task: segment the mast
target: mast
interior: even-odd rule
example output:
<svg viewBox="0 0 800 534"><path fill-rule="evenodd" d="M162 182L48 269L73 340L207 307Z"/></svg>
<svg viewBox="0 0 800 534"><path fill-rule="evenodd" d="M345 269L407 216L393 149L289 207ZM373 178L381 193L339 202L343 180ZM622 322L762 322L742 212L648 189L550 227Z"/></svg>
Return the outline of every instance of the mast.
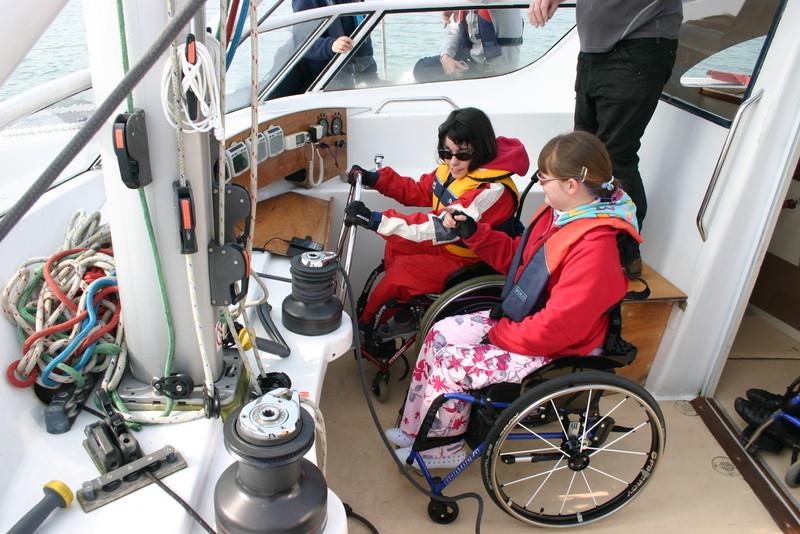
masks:
<svg viewBox="0 0 800 534"><path fill-rule="evenodd" d="M189 374L197 385L202 383L204 375L200 352L200 342L205 346L214 380L221 375L220 336L216 335L216 310L211 304L207 245L212 238L211 171L208 133L182 133L186 179L192 190L198 252L191 255L196 284L198 324L193 318L185 257L181 253L180 233L176 195L173 185L179 178L176 131L164 117L161 100L161 79L164 66L169 64L169 54L164 54L132 93L134 107L145 111L152 180L144 189L160 256L166 291L173 318L175 335L175 356L172 371ZM128 345L132 373L137 380L148 383L155 377L163 377L165 360L168 353L168 329L152 252L138 192L123 186L112 141L112 123L110 120L100 137L107 205L123 309L122 320ZM123 56L116 2L105 0L84 0L87 45L96 101L102 101L123 76ZM146 50L167 23L166 0L138 0L123 3L128 57L131 65ZM205 18L202 9L190 25L199 29L195 34L199 42L205 39ZM176 0L176 12L187 4L187 0ZM126 111L124 104L119 111Z"/></svg>

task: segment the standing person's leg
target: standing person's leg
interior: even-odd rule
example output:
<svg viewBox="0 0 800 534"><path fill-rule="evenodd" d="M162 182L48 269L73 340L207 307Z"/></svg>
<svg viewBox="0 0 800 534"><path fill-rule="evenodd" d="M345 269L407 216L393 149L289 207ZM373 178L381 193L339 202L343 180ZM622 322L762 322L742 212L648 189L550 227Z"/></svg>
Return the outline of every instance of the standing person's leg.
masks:
<svg viewBox="0 0 800 534"><path fill-rule="evenodd" d="M648 38L627 40L618 43L612 51L600 54L581 54L583 61L579 60L579 72L576 81L576 98L575 129L595 133L606 145L612 160L613 172L637 206L637 216L640 226L647 213L646 195L638 167L640 140L654 112L664 85L669 78L674 64L677 45L676 40Z"/></svg>
<svg viewBox="0 0 800 534"><path fill-rule="evenodd" d="M431 404L441 394L479 389L494 383L505 382L520 383L526 375L550 361L550 357L528 356L510 353L493 345L479 343L496 321L489 318L487 311L473 314L450 317L436 323L427 336L420 351L417 363L413 371L400 428L408 435L415 436ZM428 436L441 437L457 435L465 433L472 405L459 401L449 401L441 407ZM436 450L427 454L436 454Z"/></svg>

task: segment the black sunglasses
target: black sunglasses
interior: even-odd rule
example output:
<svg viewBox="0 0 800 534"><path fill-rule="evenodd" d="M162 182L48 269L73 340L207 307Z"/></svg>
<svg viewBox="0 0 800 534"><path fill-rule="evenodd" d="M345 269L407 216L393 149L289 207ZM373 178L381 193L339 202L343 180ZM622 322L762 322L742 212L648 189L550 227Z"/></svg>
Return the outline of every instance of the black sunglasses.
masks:
<svg viewBox="0 0 800 534"><path fill-rule="evenodd" d="M454 155L458 161L470 161L475 151L469 150L460 150L455 153L448 149L444 148L438 148L438 155L441 160L446 161L450 160Z"/></svg>

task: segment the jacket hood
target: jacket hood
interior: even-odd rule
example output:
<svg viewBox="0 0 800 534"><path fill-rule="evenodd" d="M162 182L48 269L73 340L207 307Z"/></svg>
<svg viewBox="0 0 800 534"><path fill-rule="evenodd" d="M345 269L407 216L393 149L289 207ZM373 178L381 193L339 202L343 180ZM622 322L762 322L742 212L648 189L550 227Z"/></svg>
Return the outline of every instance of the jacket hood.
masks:
<svg viewBox="0 0 800 534"><path fill-rule="evenodd" d="M491 161L481 167L484 169L489 169L503 171L513 173L519 176L523 176L528 172L530 164L528 154L524 146L518 139L499 136L496 141L497 143L497 156Z"/></svg>

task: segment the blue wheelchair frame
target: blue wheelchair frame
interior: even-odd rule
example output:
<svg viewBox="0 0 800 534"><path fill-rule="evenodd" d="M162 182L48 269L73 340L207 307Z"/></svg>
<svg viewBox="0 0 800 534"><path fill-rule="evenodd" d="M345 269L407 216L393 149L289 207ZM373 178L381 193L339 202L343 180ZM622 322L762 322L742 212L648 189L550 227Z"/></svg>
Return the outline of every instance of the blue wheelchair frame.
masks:
<svg viewBox="0 0 800 534"><path fill-rule="evenodd" d="M431 492L437 495L442 495L443 490L459 476L463 471L484 454L488 446L487 440L483 439L464 460L444 477L434 477L425 464L421 452L412 450L407 463L417 462L424 477L431 488ZM489 407L502 410L510 406L511 402L488 401L470 394L462 393L446 393L441 396L445 402L451 400L458 400L482 407ZM518 433L507 436L507 440L545 439L558 440L567 438L563 432L541 432L534 437L529 434Z"/></svg>

